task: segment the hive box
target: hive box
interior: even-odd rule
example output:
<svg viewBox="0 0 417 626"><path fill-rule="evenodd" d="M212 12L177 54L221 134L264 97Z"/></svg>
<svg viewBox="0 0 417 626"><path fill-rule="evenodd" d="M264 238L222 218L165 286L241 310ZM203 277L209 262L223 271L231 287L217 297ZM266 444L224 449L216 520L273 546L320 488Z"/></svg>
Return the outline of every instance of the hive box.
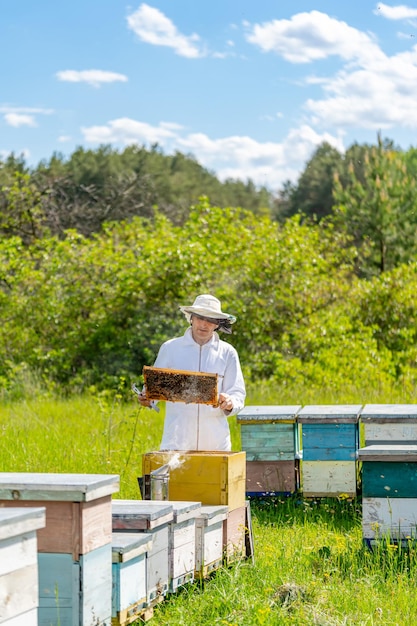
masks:
<svg viewBox="0 0 417 626"><path fill-rule="evenodd" d="M45 527L45 508L19 508L0 509L0 623L5 626L37 626L38 622L37 616L39 601L39 594L36 532Z"/></svg>
<svg viewBox="0 0 417 626"><path fill-rule="evenodd" d="M246 451L246 494L251 496L287 493L292 493L299 488L299 427L295 420L301 405L277 406L273 405L257 406L246 406L237 416L237 421L240 426L242 450Z"/></svg>
<svg viewBox="0 0 417 626"><path fill-rule="evenodd" d="M227 518L228 510L228 506L202 506L199 514L196 519L196 550L195 573L196 578L204 578L222 566L223 560L224 541L223 534L224 523Z"/></svg>
<svg viewBox="0 0 417 626"><path fill-rule="evenodd" d="M60 626L73 626L80 623L84 626L107 626L111 621L111 599L112 583L111 560L111 495L119 489L119 477L113 475L34 473L1 473L0 478L0 508L45 506L46 526L38 531L37 541L39 573L39 626L49 626L59 621Z"/></svg>
<svg viewBox="0 0 417 626"><path fill-rule="evenodd" d="M150 494L149 480L150 472L166 464L179 454L179 465L170 470L169 485L169 500L200 502L203 505L227 505L231 510L245 505L246 487L246 452L181 452L157 451L143 454L142 468L145 481L145 492Z"/></svg>
<svg viewBox="0 0 417 626"><path fill-rule="evenodd" d="M374 444L360 449L357 456L362 463L362 522L363 538L367 544L372 544L379 540L384 539L394 542L405 542L410 539L417 540L417 445L388 444L378 445Z"/></svg>
<svg viewBox="0 0 417 626"><path fill-rule="evenodd" d="M112 501L112 522L113 532L121 532L144 533L152 539L152 547L147 556L147 603L151 604L164 598L168 592L169 580L169 524L174 520L173 508L171 504L163 502L132 500L116 500Z"/></svg>
<svg viewBox="0 0 417 626"><path fill-rule="evenodd" d="M360 421L363 426L365 446L376 444L417 444L417 404L369 404L364 406L360 414Z"/></svg>
<svg viewBox="0 0 417 626"><path fill-rule="evenodd" d="M176 592L183 585L194 580L194 575L196 552L195 548L196 518L199 514L201 509L201 503L197 502L179 501L159 501L162 504L170 504L173 508L173 519L169 524L169 587L168 591L171 593ZM158 501L153 500L154 503Z"/></svg>
<svg viewBox="0 0 417 626"><path fill-rule="evenodd" d="M359 431L358 424L361 405L315 405L303 407L298 413L297 420L302 426L302 460L301 464L302 484L302 490L305 497L315 497L338 496L344 494L351 497L357 496L357 476L358 472L357 453L359 446Z"/></svg>
<svg viewBox="0 0 417 626"><path fill-rule="evenodd" d="M142 615L147 606L147 555L152 549L152 538L146 533L128 533L118 532L112 534L112 579L113 583L112 596L112 626L124 626L138 620Z"/></svg>

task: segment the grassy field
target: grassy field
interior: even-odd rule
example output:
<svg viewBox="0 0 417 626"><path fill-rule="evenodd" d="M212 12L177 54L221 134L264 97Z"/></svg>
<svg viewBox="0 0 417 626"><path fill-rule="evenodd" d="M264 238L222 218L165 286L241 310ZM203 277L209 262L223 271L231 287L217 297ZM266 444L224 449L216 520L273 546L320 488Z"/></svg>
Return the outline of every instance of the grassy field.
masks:
<svg viewBox="0 0 417 626"><path fill-rule="evenodd" d="M325 499L308 501L298 496L251 501L256 561L245 561L218 572L209 580L191 585L156 608L151 626L237 625L241 626L290 624L303 626L380 625L414 626L417 622L417 552L414 546L404 548L386 545L370 551L362 542L360 501ZM47 395L26 393L20 400L9 401L5 398L0 404L0 471L67 472L116 474L120 475L120 491L115 497L130 499L140 497L137 478L141 473L141 457L143 453L158 449L162 432L163 414L140 408L135 401L124 402L120 394L110 392L84 397L75 397L64 400ZM331 393L301 398L287 390L271 390L266 387L250 391L247 404L336 404L376 402L413 402L399 392L388 398L380 398L377 392L362 395L353 389L342 397ZM238 426L231 418L233 449L240 449Z"/></svg>

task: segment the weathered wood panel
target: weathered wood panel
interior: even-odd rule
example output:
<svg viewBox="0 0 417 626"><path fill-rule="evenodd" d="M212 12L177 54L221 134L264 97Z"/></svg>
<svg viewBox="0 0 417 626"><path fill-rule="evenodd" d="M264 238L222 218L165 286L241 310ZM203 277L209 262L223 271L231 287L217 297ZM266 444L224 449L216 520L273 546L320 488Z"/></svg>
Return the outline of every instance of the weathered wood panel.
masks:
<svg viewBox="0 0 417 626"><path fill-rule="evenodd" d="M350 496L355 496L357 488L356 481L357 472L356 463L351 461L303 461L302 466L302 490L305 497L314 497L339 496L343 494Z"/></svg>
<svg viewBox="0 0 417 626"><path fill-rule="evenodd" d="M80 599L80 623L84 626L106 626L111 623L112 579L112 549L111 542L80 556L80 568L82 585Z"/></svg>
<svg viewBox="0 0 417 626"><path fill-rule="evenodd" d="M37 538L36 534L45 524L45 508L27 509L16 507L12 509L0 509L0 623L9 626L15 624L19 626L24 623L23 619L28 618L28 624L33 623L33 616L39 605L39 584L37 554Z"/></svg>
<svg viewBox="0 0 417 626"><path fill-rule="evenodd" d="M272 423L264 423L260 424L241 424L241 445L246 454L246 461L267 460L294 460L296 452L296 445L294 428L294 424Z"/></svg>
<svg viewBox="0 0 417 626"><path fill-rule="evenodd" d="M347 423L358 423L359 417L361 411L362 405L357 404L353 405L311 405L305 406L298 412L297 417L298 423L302 424L311 423L309 424L320 423L336 424Z"/></svg>
<svg viewBox="0 0 417 626"><path fill-rule="evenodd" d="M70 553L74 560L78 560L81 555L111 542L111 496L106 496L96 500L87 502L81 502L30 500L11 501L7 500L0 501L0 507L8 508L17 506L28 508L43 506L46 512L46 526L38 531L38 551L50 553Z"/></svg>
<svg viewBox="0 0 417 626"><path fill-rule="evenodd" d="M363 462L362 467L362 493L364 497L399 498L412 498L417 504L417 463L397 462L375 462Z"/></svg>
<svg viewBox="0 0 417 626"><path fill-rule="evenodd" d="M209 573L221 567L223 558L223 522L227 518L228 508L220 506L202 506L200 513L196 519L196 551L195 576L198 578L206 577Z"/></svg>
<svg viewBox="0 0 417 626"><path fill-rule="evenodd" d="M118 500L116 499L112 501L112 526L113 532L134 530L143 531L152 529L173 521L174 511L172 503L167 501L158 501L148 500L144 501L136 500Z"/></svg>
<svg viewBox="0 0 417 626"><path fill-rule="evenodd" d="M228 505L231 509L240 507L244 505L246 494L246 455L244 451L238 452L225 452L185 452L180 454L179 465L170 471L169 488L169 497L171 501L190 501L199 502L204 505ZM178 453L157 451L143 454L143 476L149 475L154 470L168 463Z"/></svg>
<svg viewBox="0 0 417 626"><path fill-rule="evenodd" d="M417 443L417 423L409 423L402 420L399 422L394 421L382 420L376 418L372 421L363 422L364 436L366 446L374 444Z"/></svg>
<svg viewBox="0 0 417 626"><path fill-rule="evenodd" d="M229 512L223 523L223 552L225 563L229 564L235 560L239 560L245 557L246 549L245 543L246 531L246 526L245 522L246 518L246 504L244 506Z"/></svg>
<svg viewBox="0 0 417 626"><path fill-rule="evenodd" d="M297 474L298 461L290 460L292 461L248 461L246 467L247 476L246 481L246 490L248 495L283 493L292 493L296 491L298 485Z"/></svg>
<svg viewBox="0 0 417 626"><path fill-rule="evenodd" d="M303 450L303 460L308 461L355 461L358 445L358 433L357 424L335 423L330 424L320 423L305 423L302 430Z"/></svg>
<svg viewBox="0 0 417 626"><path fill-rule="evenodd" d="M35 608L20 614L1 623L4 626L38 626L38 610L39 609Z"/></svg>
<svg viewBox="0 0 417 626"><path fill-rule="evenodd" d="M81 587L80 564L73 561L72 555L59 553L55 554L38 553L39 573L39 626L59 625L64 626L80 626L80 591Z"/></svg>
<svg viewBox="0 0 417 626"><path fill-rule="evenodd" d="M364 497L362 501L362 527L364 539L391 539L396 540L417 539L417 511L416 500L413 498L394 498Z"/></svg>

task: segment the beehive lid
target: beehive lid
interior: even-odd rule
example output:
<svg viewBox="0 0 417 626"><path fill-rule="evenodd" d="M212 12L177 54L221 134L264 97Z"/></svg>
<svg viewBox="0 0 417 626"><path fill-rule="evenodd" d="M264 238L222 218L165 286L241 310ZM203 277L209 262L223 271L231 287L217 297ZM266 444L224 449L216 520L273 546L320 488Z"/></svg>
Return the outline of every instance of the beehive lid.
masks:
<svg viewBox="0 0 417 626"><path fill-rule="evenodd" d="M417 421L417 404L366 404L363 408L360 414L361 421L389 422L406 423Z"/></svg>
<svg viewBox="0 0 417 626"><path fill-rule="evenodd" d="M201 507L199 514L197 518L197 522L201 525L206 526L210 526L220 521L224 521L227 517L228 513L228 506L206 505Z"/></svg>
<svg viewBox="0 0 417 626"><path fill-rule="evenodd" d="M88 502L114 493L119 490L119 475L87 474L33 473L0 473L0 500L34 500L57 501Z"/></svg>
<svg viewBox="0 0 417 626"><path fill-rule="evenodd" d="M245 407L237 414L237 422L240 423L276 422L295 422L296 417L302 405L254 405Z"/></svg>
<svg viewBox="0 0 417 626"><path fill-rule="evenodd" d="M152 546L152 538L149 534L137 533L112 532L112 563L126 562L135 558L151 550Z"/></svg>
<svg viewBox="0 0 417 626"><path fill-rule="evenodd" d="M164 504L168 504L172 505L173 509L173 519L174 523L180 523L189 519L195 518L199 513L201 509L201 502L185 501L166 501L150 500L154 503Z"/></svg>
<svg viewBox="0 0 417 626"><path fill-rule="evenodd" d="M158 501L146 500L112 500L112 527L113 531L128 530L146 530L156 528L173 520L173 507L171 503Z"/></svg>
<svg viewBox="0 0 417 626"><path fill-rule="evenodd" d="M20 507L8 507L6 508L0 508L0 540L9 539L13 537L44 528L46 524L45 513L45 507L24 508Z"/></svg>
<svg viewBox="0 0 417 626"><path fill-rule="evenodd" d="M312 405L303 407L299 412L297 416L298 422L308 424L313 423L347 423L351 422L356 423L359 419L360 411L363 406L359 404L357 405Z"/></svg>
<svg viewBox="0 0 417 626"><path fill-rule="evenodd" d="M207 404L214 406L218 406L218 375L216 374L183 370L177 370L144 366L143 371L144 381L146 392L146 398L149 400L161 400L165 401L190 403Z"/></svg>
<svg viewBox="0 0 417 626"><path fill-rule="evenodd" d="M358 449L358 459L361 461L374 461L393 462L413 462L417 461L417 445L409 444L374 444Z"/></svg>

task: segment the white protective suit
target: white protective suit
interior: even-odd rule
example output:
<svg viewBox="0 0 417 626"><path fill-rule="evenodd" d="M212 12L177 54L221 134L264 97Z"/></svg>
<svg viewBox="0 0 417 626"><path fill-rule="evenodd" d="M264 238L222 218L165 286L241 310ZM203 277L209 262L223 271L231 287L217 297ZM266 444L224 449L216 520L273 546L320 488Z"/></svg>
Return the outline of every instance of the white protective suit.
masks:
<svg viewBox="0 0 417 626"><path fill-rule="evenodd" d="M169 340L161 346L154 365L156 367L218 374L219 393L223 392L232 396L233 408L229 415L237 414L244 406L246 391L238 354L233 346L220 339L216 331L209 342L201 346L193 339L191 329L189 327L183 336ZM226 414L220 408L202 404L166 402L166 412L163 436L161 444L161 450L203 451L231 450L230 430Z"/></svg>

